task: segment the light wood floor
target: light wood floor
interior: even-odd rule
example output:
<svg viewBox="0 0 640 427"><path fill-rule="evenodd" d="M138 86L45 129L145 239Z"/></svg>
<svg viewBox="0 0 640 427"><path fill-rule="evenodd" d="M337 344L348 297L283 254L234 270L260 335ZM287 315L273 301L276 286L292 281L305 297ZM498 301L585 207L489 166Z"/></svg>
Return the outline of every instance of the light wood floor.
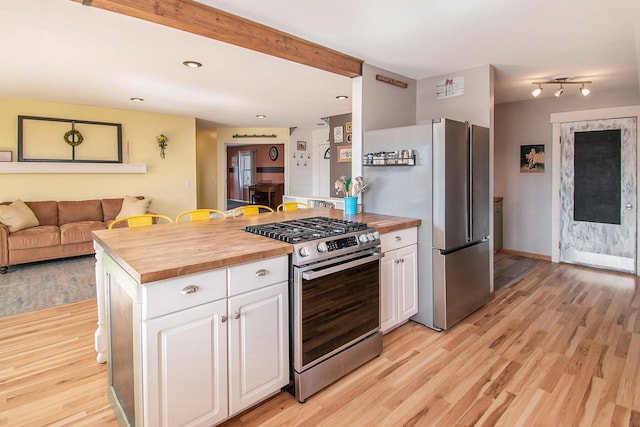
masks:
<svg viewBox="0 0 640 427"><path fill-rule="evenodd" d="M543 260L513 254L502 251L494 254L494 291L497 292L521 279L528 271L540 264Z"/></svg>
<svg viewBox="0 0 640 427"><path fill-rule="evenodd" d="M491 303L448 332L438 333L412 322L385 336L383 355L300 404L290 394L282 393L263 404L227 422L224 426L409 426L452 425L551 426L573 425L596 426L640 426L640 300L637 277L575 266L543 262L519 282L499 293ZM95 325L95 301L89 301L60 308L0 319L0 425L115 425L105 395L105 367L95 363L92 342Z"/></svg>

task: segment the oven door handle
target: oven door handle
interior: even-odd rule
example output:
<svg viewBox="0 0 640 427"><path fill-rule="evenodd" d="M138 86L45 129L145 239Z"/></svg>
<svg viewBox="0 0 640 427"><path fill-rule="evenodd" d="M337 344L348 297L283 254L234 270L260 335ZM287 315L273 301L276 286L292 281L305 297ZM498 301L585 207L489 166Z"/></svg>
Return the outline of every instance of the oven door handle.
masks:
<svg viewBox="0 0 640 427"><path fill-rule="evenodd" d="M356 267L373 261L381 258L385 255L380 252L373 252L371 255L352 261L338 264L332 267L320 270L309 270L302 273L302 278L305 280L312 280L342 271L346 269Z"/></svg>

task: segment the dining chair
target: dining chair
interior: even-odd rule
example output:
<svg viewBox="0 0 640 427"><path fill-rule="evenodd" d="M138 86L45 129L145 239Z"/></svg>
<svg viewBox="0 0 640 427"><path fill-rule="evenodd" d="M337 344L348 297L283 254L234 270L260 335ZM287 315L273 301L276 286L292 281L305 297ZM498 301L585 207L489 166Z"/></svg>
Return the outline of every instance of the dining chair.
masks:
<svg viewBox="0 0 640 427"><path fill-rule="evenodd" d="M214 209L194 209L196 210L191 210L180 213L176 218L175 223L179 222L182 217L189 217L191 222L192 221L207 220L221 218L226 218L227 214L222 211Z"/></svg>
<svg viewBox="0 0 640 427"><path fill-rule="evenodd" d="M300 202L286 202L278 205L276 210L279 211L292 211L296 210L300 207L307 209L312 207L306 203Z"/></svg>
<svg viewBox="0 0 640 427"><path fill-rule="evenodd" d="M264 205L244 205L246 206L241 206L234 209L232 213L232 217L243 216L256 215L261 213L261 209L268 212L275 212L271 207Z"/></svg>
<svg viewBox="0 0 640 427"><path fill-rule="evenodd" d="M164 215L156 214L145 214L143 215L137 215L129 216L121 218L115 220L109 225L108 229L112 229L117 223L127 222L129 228L144 226L153 225L155 221L163 220L169 223L175 222L169 217Z"/></svg>

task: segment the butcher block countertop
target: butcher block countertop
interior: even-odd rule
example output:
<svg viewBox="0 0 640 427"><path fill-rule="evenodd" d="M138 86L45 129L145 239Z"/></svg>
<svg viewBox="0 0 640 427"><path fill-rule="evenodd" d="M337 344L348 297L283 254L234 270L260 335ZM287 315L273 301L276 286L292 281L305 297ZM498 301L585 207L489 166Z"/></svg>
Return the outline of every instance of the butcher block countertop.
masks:
<svg viewBox="0 0 640 427"><path fill-rule="evenodd" d="M313 208L287 212L264 213L253 216L167 224L158 224L148 227L118 228L93 232L94 240L139 283L147 283L230 266L291 253L293 248L290 244L244 231L246 225L284 221L292 219L320 216L345 219L343 211L329 208ZM421 225L420 219L399 217L367 213L349 216L349 220L363 222L377 229L381 234Z"/></svg>

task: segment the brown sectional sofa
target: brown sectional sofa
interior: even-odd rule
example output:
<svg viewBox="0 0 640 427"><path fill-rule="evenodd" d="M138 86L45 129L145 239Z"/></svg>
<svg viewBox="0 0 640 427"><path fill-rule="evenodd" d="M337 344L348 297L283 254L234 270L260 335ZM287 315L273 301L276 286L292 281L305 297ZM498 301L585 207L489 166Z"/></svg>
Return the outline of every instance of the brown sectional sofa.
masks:
<svg viewBox="0 0 640 427"><path fill-rule="evenodd" d="M106 229L119 213L122 207L123 198L76 201L43 201L25 202L39 220L39 226L33 227L10 233L8 227L0 222L0 273L6 273L10 265L90 254L94 253L91 231Z"/></svg>

